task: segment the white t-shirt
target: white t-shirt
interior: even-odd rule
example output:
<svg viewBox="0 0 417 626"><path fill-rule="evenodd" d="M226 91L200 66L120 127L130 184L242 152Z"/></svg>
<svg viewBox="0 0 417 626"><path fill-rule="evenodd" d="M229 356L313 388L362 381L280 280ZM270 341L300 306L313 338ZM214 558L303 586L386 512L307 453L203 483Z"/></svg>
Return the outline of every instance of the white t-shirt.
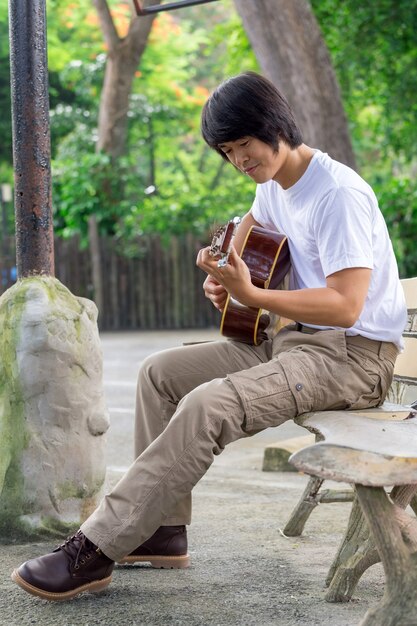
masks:
<svg viewBox="0 0 417 626"><path fill-rule="evenodd" d="M371 339L392 342L402 349L402 335L407 317L404 295L399 279L397 265L385 222L372 189L356 172L317 150L302 177L291 187L285 190L273 180L257 186L256 196L251 211L254 219L266 228L279 231L287 236L291 255L292 273L290 279L290 289L315 288L326 287L326 276L346 268L363 267L372 269L370 286L363 310L355 324L345 331L347 335L362 335ZM330 327L309 325L315 328L326 328Z"/></svg>

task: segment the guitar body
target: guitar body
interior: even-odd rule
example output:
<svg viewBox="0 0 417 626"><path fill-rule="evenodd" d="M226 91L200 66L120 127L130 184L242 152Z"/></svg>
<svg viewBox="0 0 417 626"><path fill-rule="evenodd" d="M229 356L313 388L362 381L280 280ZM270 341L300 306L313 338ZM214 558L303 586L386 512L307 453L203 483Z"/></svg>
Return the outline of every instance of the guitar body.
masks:
<svg viewBox="0 0 417 626"><path fill-rule="evenodd" d="M252 226L247 235L241 256L249 268L253 285L258 287L275 289L280 285L290 268L290 257L288 243L286 236L276 232L256 226ZM266 329L270 321L269 316L260 309L243 305L229 296L226 302L221 321L220 331L223 336L245 343L257 345L267 338Z"/></svg>

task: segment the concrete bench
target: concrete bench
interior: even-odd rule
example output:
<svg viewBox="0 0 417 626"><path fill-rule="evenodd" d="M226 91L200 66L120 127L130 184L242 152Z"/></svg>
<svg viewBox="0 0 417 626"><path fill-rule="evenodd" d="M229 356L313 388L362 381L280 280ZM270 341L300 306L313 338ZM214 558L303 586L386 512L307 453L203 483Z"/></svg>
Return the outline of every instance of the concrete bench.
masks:
<svg viewBox="0 0 417 626"><path fill-rule="evenodd" d="M300 535L311 512L318 504L354 500L346 533L326 579L328 589L326 600L332 602L349 601L359 579L369 566L382 560L386 574L387 584L383 602L374 610L369 612L362 624L377 626L395 626L417 624L417 521L404 511L409 504L417 514L417 414L412 403L417 397L417 278L402 280L408 308L408 321L404 334L405 350L397 359L394 379L386 403L380 407L363 411L349 411L348 421L345 411L327 411L301 415L294 421L312 433L309 441L304 437L270 446L265 450L264 465L268 462L271 470L271 458L275 457L275 466L279 465L277 458L281 455L281 469L285 469L288 462L298 470L312 475L284 530L286 536ZM325 479L353 484L354 490L321 489Z"/></svg>

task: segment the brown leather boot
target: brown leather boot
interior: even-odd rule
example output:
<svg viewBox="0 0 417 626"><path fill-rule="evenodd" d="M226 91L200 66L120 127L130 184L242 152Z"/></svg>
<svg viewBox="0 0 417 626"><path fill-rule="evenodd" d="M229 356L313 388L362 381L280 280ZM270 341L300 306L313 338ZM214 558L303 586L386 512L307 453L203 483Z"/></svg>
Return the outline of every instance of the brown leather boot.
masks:
<svg viewBox="0 0 417 626"><path fill-rule="evenodd" d="M69 538L51 553L26 562L13 572L11 578L22 588L29 593L47 600L59 601L68 600L85 591L97 592L103 589L110 583L114 562L103 553L79 530L75 535Z"/></svg>
<svg viewBox="0 0 417 626"><path fill-rule="evenodd" d="M187 552L187 535L185 526L161 526L157 530L150 538L128 555L117 562L121 564L133 564L139 562L149 562L153 568L166 568L170 569L187 568L190 564L190 558Z"/></svg>

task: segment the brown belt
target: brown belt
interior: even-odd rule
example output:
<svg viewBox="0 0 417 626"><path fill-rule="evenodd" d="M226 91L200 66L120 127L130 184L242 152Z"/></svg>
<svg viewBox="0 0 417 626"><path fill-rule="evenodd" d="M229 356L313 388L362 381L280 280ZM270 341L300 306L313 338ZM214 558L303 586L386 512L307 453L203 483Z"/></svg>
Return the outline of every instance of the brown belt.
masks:
<svg viewBox="0 0 417 626"><path fill-rule="evenodd" d="M322 329L317 329L307 326L304 325L296 321L295 328L296 331L308 334L315 334L315 333L320 331Z"/></svg>

